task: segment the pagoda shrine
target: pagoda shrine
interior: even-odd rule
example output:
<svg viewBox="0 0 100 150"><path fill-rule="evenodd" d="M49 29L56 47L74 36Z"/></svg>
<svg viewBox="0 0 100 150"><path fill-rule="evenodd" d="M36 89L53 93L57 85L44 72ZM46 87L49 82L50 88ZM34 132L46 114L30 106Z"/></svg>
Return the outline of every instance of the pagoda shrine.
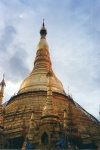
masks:
<svg viewBox="0 0 100 150"><path fill-rule="evenodd" d="M95 117L90 114L85 110L76 102L74 100L68 93L66 93L60 80L56 76L52 68L52 65L50 57L50 52L48 44L46 40L47 30L45 26L44 21L42 27L40 30L40 40L37 47L36 57L35 57L33 69L29 75L21 84L18 93L10 98L5 104L1 104L4 96L4 91L5 81L4 77L0 85L0 149L10 149L31 150L29 149L54 150L58 149L65 150L73 150L88 149L99 150L100 146L100 123Z"/></svg>

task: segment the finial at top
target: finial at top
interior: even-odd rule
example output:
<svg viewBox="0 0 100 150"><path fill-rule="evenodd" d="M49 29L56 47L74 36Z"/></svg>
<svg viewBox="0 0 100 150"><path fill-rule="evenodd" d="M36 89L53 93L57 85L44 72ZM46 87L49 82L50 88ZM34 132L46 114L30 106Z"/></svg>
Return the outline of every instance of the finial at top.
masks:
<svg viewBox="0 0 100 150"><path fill-rule="evenodd" d="M45 37L47 33L47 31L45 27L44 20L43 18L43 23L42 27L40 31L41 38L45 38Z"/></svg>
<svg viewBox="0 0 100 150"><path fill-rule="evenodd" d="M5 72L3 75L3 80L5 77Z"/></svg>
<svg viewBox="0 0 100 150"><path fill-rule="evenodd" d="M1 83L0 84L3 88L6 84L5 83L4 77L5 79L5 72L3 75L3 79Z"/></svg>
<svg viewBox="0 0 100 150"><path fill-rule="evenodd" d="M45 26L44 24L44 20L45 20L43 17L43 28Z"/></svg>
<svg viewBox="0 0 100 150"><path fill-rule="evenodd" d="M3 79L0 84L1 87L0 91L3 95L4 93L4 86L6 86L5 79L4 81L5 76L5 72L3 75Z"/></svg>

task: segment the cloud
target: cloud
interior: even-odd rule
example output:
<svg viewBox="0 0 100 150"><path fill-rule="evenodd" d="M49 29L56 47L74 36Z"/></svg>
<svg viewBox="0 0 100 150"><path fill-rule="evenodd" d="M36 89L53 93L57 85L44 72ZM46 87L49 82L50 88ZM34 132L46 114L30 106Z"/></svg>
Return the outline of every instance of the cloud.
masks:
<svg viewBox="0 0 100 150"><path fill-rule="evenodd" d="M23 80L24 77L25 79L26 74L27 76L30 71L28 68L27 63L26 59L27 61L27 54L24 49L19 46L14 46L14 50L15 52L10 58L8 64L8 66L6 66L10 69L8 71L10 72L8 77L10 81L11 78L13 80L11 81L16 81L17 82Z"/></svg>
<svg viewBox="0 0 100 150"><path fill-rule="evenodd" d="M0 39L0 50L2 53L0 54L5 53L7 52L10 45L11 44L12 44L14 37L16 33L16 32L15 28L11 25L6 25L4 29L2 31L2 35Z"/></svg>
<svg viewBox="0 0 100 150"><path fill-rule="evenodd" d="M16 46L14 42L16 35L17 37L17 32L13 26L11 25L6 25L2 32L2 35L0 41L0 45L1 57L0 61L2 66L3 66L3 69L0 69L1 72L5 72L8 80L12 80L14 82L18 82L18 81L23 79L23 77L25 77L29 72L29 70L26 64L28 64L25 61L27 57L27 54L25 50L20 46L22 46L21 42L20 44L16 42Z"/></svg>

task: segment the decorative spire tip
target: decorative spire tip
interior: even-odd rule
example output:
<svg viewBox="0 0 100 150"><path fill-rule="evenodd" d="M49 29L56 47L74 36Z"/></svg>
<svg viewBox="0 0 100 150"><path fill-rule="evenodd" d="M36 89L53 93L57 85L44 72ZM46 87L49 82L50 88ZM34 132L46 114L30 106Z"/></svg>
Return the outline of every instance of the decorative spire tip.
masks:
<svg viewBox="0 0 100 150"><path fill-rule="evenodd" d="M1 83L0 84L2 87L6 86L5 79L4 81L5 76L5 72L3 75L3 79Z"/></svg>
<svg viewBox="0 0 100 150"><path fill-rule="evenodd" d="M43 28L45 26L44 23L44 17L43 20Z"/></svg>
<svg viewBox="0 0 100 150"><path fill-rule="evenodd" d="M46 38L45 37L47 33L47 31L45 27L44 20L43 18L43 24L41 30L40 29L40 34L42 38Z"/></svg>
<svg viewBox="0 0 100 150"><path fill-rule="evenodd" d="M5 72L3 75L3 80L5 77Z"/></svg>

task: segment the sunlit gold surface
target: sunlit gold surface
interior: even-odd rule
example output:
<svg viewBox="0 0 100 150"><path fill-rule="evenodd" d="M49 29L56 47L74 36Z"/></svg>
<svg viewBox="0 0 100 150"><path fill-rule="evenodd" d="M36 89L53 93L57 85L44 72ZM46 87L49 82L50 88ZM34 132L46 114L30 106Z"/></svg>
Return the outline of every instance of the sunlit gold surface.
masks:
<svg viewBox="0 0 100 150"><path fill-rule="evenodd" d="M48 85L47 96L47 100L43 108L42 115L42 116L46 116L53 115L51 116L55 115L58 116L58 111L55 103L52 95L52 90L51 86L52 84L51 83L52 73L48 72L47 75L48 81Z"/></svg>
<svg viewBox="0 0 100 150"><path fill-rule="evenodd" d="M50 55L48 49L48 45L46 41L46 39L41 39L39 45L38 43L38 48L35 60L34 65L33 71L31 73L22 83L20 87L20 89L18 93L22 93L30 91L38 91L40 90L47 91L47 78L46 73L47 75L48 70L51 70L53 74L52 79L51 77L52 91L54 91L60 93L65 94L62 84L57 78L53 72L51 65Z"/></svg>
<svg viewBox="0 0 100 150"><path fill-rule="evenodd" d="M47 91L47 81L46 72L41 73L40 71L40 75L34 73L25 79L23 83L22 83L20 88L19 93L22 93L30 91L40 91L38 90L42 91L40 90ZM58 92L64 94L65 94L61 83L54 75L52 78L52 82L51 80L52 84L52 90L56 92Z"/></svg>
<svg viewBox="0 0 100 150"><path fill-rule="evenodd" d="M45 38L42 38L39 43L37 47L38 50L43 48L48 49L49 49L48 43L47 43Z"/></svg>

